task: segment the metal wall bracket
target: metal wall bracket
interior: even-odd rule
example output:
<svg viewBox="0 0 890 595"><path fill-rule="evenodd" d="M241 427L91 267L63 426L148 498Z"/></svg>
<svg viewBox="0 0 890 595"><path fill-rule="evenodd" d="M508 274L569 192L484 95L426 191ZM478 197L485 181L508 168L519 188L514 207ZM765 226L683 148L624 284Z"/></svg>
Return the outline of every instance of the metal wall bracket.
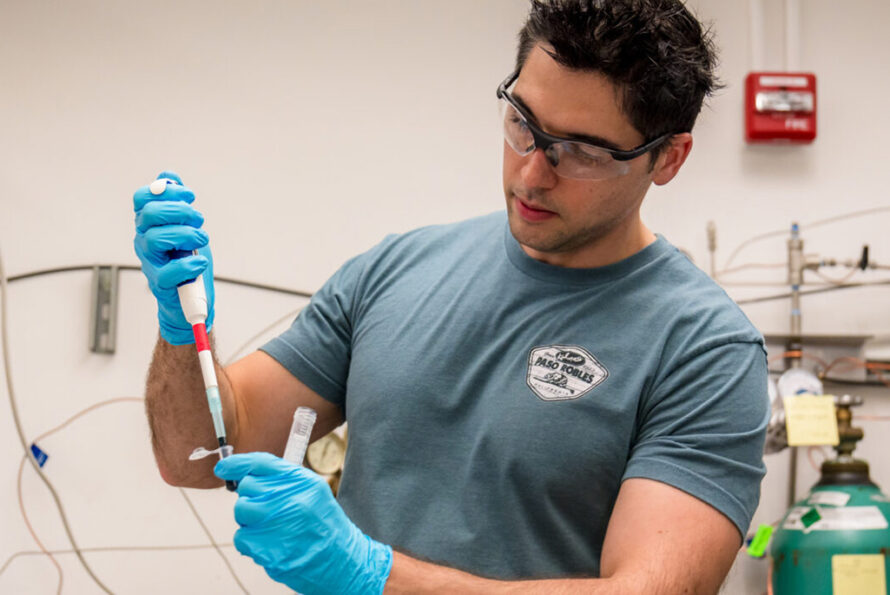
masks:
<svg viewBox="0 0 890 595"><path fill-rule="evenodd" d="M90 330L90 351L97 353L113 354L115 350L118 292L118 266L95 266L93 269Z"/></svg>

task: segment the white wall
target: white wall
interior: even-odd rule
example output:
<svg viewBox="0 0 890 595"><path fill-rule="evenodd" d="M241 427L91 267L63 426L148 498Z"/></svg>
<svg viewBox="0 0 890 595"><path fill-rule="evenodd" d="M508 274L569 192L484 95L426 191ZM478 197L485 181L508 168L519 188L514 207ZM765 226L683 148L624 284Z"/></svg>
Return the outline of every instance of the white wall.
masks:
<svg viewBox="0 0 890 595"><path fill-rule="evenodd" d="M818 74L819 134L816 143L803 147L747 146L743 139L744 76L750 71L748 2L701 0L692 3L702 18L712 20L721 50L721 77L727 85L702 112L695 133L696 146L680 175L668 186L653 190L643 210L651 225L691 252L700 265L707 268L705 225L712 219L718 228L718 262L721 266L731 251L743 241L762 232L787 229L794 220L804 225L845 212L890 205L886 184L886 136L890 128L890 114L883 108L890 78L890 44L882 28L890 19L890 4L876 0L856 0L842 6L827 0L801 1L801 69ZM803 332L887 334L890 325L881 320L887 296L887 288L840 292L804 299ZM890 265L890 236L886 233L890 215L885 213L803 231L806 252L841 259L858 259L863 243L870 243L872 259ZM782 69L782 4L780 0L766 0L766 69ZM733 264L785 262L787 236L778 236L752 245L741 253ZM779 301L745 308L764 332L788 332L788 302ZM736 275L725 279L785 282L785 269L768 269L751 275ZM730 288L733 295L741 297L782 293L787 287ZM844 271L825 271L829 276L840 277Z"/></svg>
<svg viewBox="0 0 890 595"><path fill-rule="evenodd" d="M394 231L491 212L502 206L494 88L512 66L515 35L526 9L526 0L274 2L34 2L3 0L0 7L0 242L8 274L83 263L137 263L132 253L132 191L165 168L175 168L195 191L212 239L217 274L314 291L344 260ZM693 155L675 182L653 190L643 213L651 226L707 265L705 225L710 218L718 224L720 263L738 243L758 233L887 203L883 174L890 120L884 107L890 44L882 29L890 17L890 5L878 0L802 2L801 67L819 75L820 131L816 144L806 147L748 147L742 140L742 90L749 63L747 3L699 0L691 3L702 17L713 21L722 54L721 74L727 86L701 115ZM155 333L154 302L137 272L122 274L117 354L100 356L86 350L90 274L70 273L14 283L9 296L12 371L25 432L32 439L92 404L115 397L140 395ZM45 472L57 486L81 547L198 545L207 541L178 492L162 483L153 467L141 405L127 402L102 407L40 443L51 454ZM206 550L91 552L87 557L101 579L117 593L240 592L216 553ZM804 300L804 331L888 335L886 288L848 290ZM217 338L222 358L266 324L299 305L301 300L219 284ZM0 535L0 565L16 552L36 549L19 514L15 480L22 453L9 416L0 415ZM862 243L869 242L874 259L890 264L889 213L805 231L807 251L839 258L856 258ZM52 594L58 579L52 564L40 555L17 556L0 577L0 592ZM25 468L22 495L36 531L49 549L69 548L54 507L32 470ZM232 538L231 494L191 491L191 495L219 542ZM771 457L758 522L772 522L785 506L787 453ZM745 309L764 332L785 332L788 303L780 301ZM229 547L226 553L252 594L283 591ZM742 561L734 571L726 592L752 592L765 573L763 563ZM71 554L60 554L66 592L99 593ZM752 245L736 262L784 262L784 237ZM769 1L768 67L780 68L780 2ZM890 468L878 467L881 422L869 422L863 454L871 453L876 481L887 484ZM738 297L782 292L779 286L729 289ZM781 268L736 278L784 282ZM886 391L870 392L869 410L885 413ZM813 478L802 472L801 491Z"/></svg>

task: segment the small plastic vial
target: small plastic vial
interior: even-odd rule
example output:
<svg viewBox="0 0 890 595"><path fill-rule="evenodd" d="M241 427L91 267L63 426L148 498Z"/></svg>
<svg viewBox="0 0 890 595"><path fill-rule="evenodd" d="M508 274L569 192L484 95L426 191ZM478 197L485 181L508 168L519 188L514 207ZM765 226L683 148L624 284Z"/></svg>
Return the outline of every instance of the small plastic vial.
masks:
<svg viewBox="0 0 890 595"><path fill-rule="evenodd" d="M297 465L302 465L306 450L308 446L309 440L316 418L316 413L313 409L306 407L298 407L295 412L287 443L285 449L283 457L286 460Z"/></svg>

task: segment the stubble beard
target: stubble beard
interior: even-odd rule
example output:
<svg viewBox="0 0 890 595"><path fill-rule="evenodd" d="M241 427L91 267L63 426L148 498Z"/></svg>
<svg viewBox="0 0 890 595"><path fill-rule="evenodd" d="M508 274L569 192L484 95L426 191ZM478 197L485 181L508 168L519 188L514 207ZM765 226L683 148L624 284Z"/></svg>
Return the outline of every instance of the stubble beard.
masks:
<svg viewBox="0 0 890 595"><path fill-rule="evenodd" d="M547 222L537 225L522 221L511 205L509 221L511 233L520 244L541 253L556 254L571 252L597 244L605 238L619 225L620 221L611 220L599 222L593 225L574 230L548 225L554 222Z"/></svg>

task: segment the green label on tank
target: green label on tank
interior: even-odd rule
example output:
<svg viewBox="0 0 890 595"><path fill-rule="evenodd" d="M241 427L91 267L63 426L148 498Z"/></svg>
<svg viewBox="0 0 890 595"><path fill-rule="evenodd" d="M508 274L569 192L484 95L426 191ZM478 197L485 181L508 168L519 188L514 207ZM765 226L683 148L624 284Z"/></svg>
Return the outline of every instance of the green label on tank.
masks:
<svg viewBox="0 0 890 595"><path fill-rule="evenodd" d="M805 528L808 528L822 518L817 509L811 508L808 512L803 515L800 519Z"/></svg>

